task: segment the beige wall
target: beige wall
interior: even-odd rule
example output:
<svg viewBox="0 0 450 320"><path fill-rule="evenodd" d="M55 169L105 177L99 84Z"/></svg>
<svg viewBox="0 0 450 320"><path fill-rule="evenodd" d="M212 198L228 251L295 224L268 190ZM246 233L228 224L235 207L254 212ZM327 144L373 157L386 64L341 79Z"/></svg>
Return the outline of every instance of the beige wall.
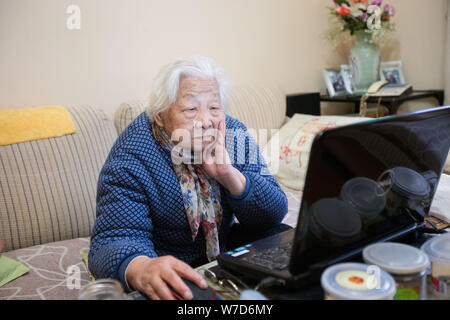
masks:
<svg viewBox="0 0 450 320"><path fill-rule="evenodd" d="M349 48L344 46L334 50L322 38L328 26L328 12L325 7L331 4L331 0L82 0L0 0L0 108L44 105L86 103L101 106L111 115L122 101L137 98L146 98L153 78L160 67L173 57L200 54L210 56L226 69L230 81L235 83L276 82L286 93L325 90L321 70L326 67L333 67L346 62ZM397 37L383 51L382 60L399 59L403 61L405 78L417 88L444 88L444 52L446 0L389 0L397 8ZM66 9L72 3L81 8L81 29L69 31L66 27Z"/></svg>

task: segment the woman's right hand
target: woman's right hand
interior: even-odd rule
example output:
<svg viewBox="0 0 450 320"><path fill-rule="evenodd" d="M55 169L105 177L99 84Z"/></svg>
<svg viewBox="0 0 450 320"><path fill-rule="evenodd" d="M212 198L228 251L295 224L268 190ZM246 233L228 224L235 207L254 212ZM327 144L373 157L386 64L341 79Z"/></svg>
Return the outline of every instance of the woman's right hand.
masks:
<svg viewBox="0 0 450 320"><path fill-rule="evenodd" d="M184 282L181 277L191 281L201 288L206 288L207 285L203 277L190 266L184 262L172 256L163 256L158 258L140 257L133 260L128 266L125 276L130 288L146 294L151 300L171 300L175 299L168 284L182 297L188 300L192 299L192 293Z"/></svg>

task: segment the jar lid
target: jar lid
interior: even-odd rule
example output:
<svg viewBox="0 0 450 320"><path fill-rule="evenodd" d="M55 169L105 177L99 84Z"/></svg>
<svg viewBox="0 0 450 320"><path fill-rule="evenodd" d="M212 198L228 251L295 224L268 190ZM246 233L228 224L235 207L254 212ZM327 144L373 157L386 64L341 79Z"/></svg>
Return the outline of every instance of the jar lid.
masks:
<svg viewBox="0 0 450 320"><path fill-rule="evenodd" d="M411 169L404 167L396 167L392 169L393 173L393 182L392 189L396 191L404 196L409 197L422 197L427 196L430 192L430 186L423 176L417 172Z"/></svg>
<svg viewBox="0 0 450 320"><path fill-rule="evenodd" d="M392 299L396 291L396 284L392 276L383 270L379 270L379 277L375 274L369 274L370 266L362 263L341 263L329 267L322 273L321 280L321 284L324 290L330 294L340 299L365 300L375 300Z"/></svg>
<svg viewBox="0 0 450 320"><path fill-rule="evenodd" d="M363 251L363 258L366 263L376 265L388 272L394 274L411 274L420 272L426 269L429 263L429 260L426 254L422 251L412 246L404 244L391 242L386 242L384 243L378 243L367 246Z"/></svg>
<svg viewBox="0 0 450 320"><path fill-rule="evenodd" d="M386 204L386 196L384 191L380 185L371 179L363 177L358 177L348 180L343 186L341 192L341 198L352 206L364 217L370 217L379 214L384 208Z"/></svg>
<svg viewBox="0 0 450 320"><path fill-rule="evenodd" d="M450 233L437 236L434 236L432 239L428 240L422 245L421 250L425 252L429 256L430 260L448 264L450 261Z"/></svg>
<svg viewBox="0 0 450 320"><path fill-rule="evenodd" d="M322 230L329 234L344 238L352 237L360 233L362 225L360 216L356 213L357 212L344 201L332 198L323 198L316 202L312 206L312 216L314 220L321 229Z"/></svg>

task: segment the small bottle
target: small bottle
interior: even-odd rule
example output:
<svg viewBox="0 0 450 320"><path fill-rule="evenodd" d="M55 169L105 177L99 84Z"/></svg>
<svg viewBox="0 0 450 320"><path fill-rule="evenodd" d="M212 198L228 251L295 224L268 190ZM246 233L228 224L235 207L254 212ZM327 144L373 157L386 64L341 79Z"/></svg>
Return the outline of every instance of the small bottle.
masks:
<svg viewBox="0 0 450 320"><path fill-rule="evenodd" d="M126 295L120 282L116 280L108 278L109 279L100 279L88 284L82 288L78 296L78 300L132 300L128 295Z"/></svg>

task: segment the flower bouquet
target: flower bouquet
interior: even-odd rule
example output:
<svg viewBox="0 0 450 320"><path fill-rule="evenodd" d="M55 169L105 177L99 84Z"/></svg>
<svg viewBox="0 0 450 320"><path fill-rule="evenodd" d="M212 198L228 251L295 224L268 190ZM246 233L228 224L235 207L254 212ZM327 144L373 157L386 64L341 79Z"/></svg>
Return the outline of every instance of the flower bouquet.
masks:
<svg viewBox="0 0 450 320"><path fill-rule="evenodd" d="M333 30L328 33L327 37L336 48L338 44L343 44L349 31L351 38L356 38L356 41L350 51L349 60L351 67L351 79L352 93L357 94L364 94L372 83L379 79L380 52L379 46L373 40L384 40L388 39L395 29L395 25L391 20L395 14L395 10L393 6L388 4L382 4L382 0L333 0L334 6L328 7L332 18L341 27L337 29L333 23Z"/></svg>
<svg viewBox="0 0 450 320"><path fill-rule="evenodd" d="M395 14L395 9L392 5L386 4L382 5L382 0L333 0L334 6L329 8L330 10L330 14L342 24L341 32L349 31L352 36L357 31L365 30L371 32L386 30L384 31L393 31L395 27L391 20L391 19Z"/></svg>

